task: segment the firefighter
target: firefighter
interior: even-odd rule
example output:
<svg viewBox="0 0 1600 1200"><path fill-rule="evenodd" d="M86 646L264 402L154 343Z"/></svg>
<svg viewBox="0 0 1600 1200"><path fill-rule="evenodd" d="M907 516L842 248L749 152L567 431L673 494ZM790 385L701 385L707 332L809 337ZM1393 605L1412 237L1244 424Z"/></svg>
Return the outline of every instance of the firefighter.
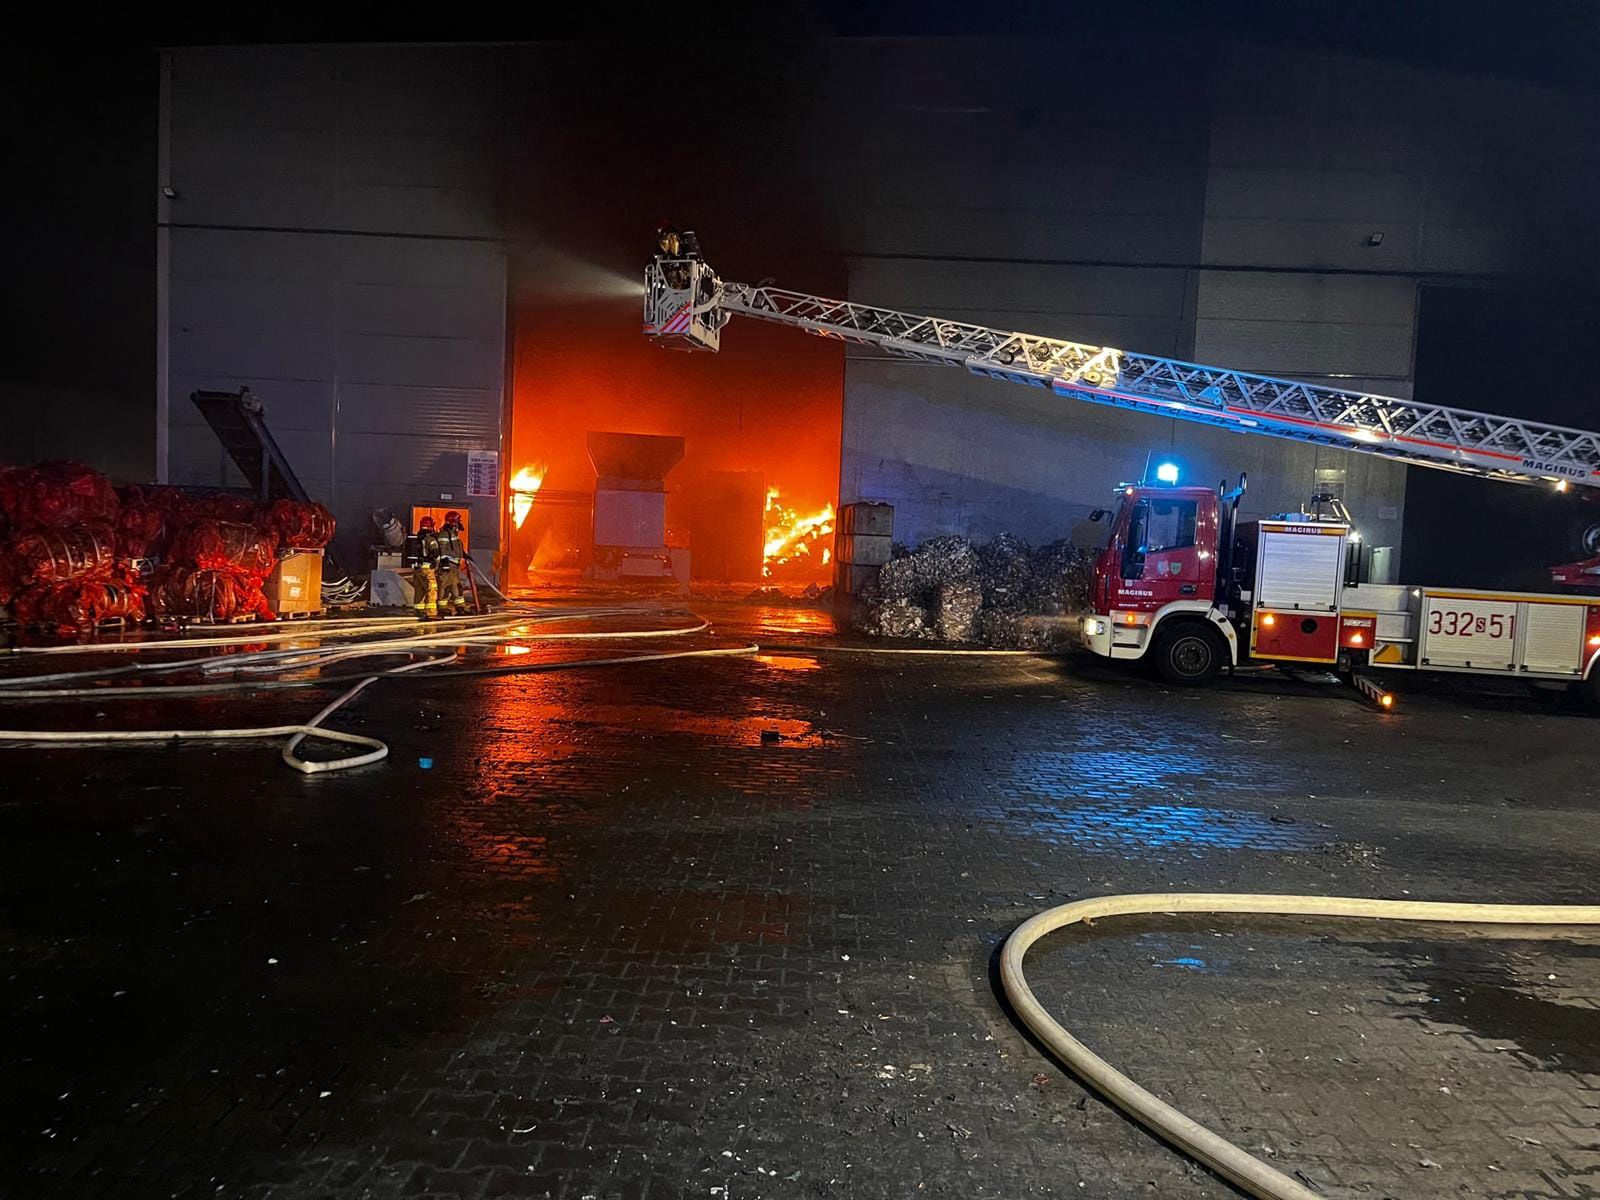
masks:
<svg viewBox="0 0 1600 1200"><path fill-rule="evenodd" d="M451 510L446 513L444 524L438 535L438 577L440 610L461 615L466 611L466 601L463 594L462 573L465 557L465 549L461 539L462 519L457 511Z"/></svg>
<svg viewBox="0 0 1600 1200"><path fill-rule="evenodd" d="M673 258L679 257L681 248L681 236L674 226L665 219L658 223L658 231L657 235L659 251L662 257Z"/></svg>
<svg viewBox="0 0 1600 1200"><path fill-rule="evenodd" d="M657 243L659 250L657 257L671 260L700 259L700 249L696 234L692 231L681 231L664 219L658 226ZM685 290L690 286L691 268L682 261L670 261L663 269L663 276L668 286L676 290Z"/></svg>
<svg viewBox="0 0 1600 1200"><path fill-rule="evenodd" d="M412 569L412 581L415 609L419 617L434 618L438 616L438 578L437 571L440 549L434 518L426 514L419 521L417 531L406 539L403 562Z"/></svg>

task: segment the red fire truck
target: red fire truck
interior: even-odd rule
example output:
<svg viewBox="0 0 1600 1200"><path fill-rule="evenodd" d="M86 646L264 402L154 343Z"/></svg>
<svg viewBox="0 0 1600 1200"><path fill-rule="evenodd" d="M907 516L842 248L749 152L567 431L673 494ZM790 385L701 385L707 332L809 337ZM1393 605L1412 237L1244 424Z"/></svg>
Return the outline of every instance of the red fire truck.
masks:
<svg viewBox="0 0 1600 1200"><path fill-rule="evenodd" d="M1084 638L1092 652L1110 659L1151 662L1172 683L1198 685L1246 661L1490 674L1579 685L1600 704L1600 595L1522 594L1362 583L1357 577L1356 535L1342 507L1243 522L1237 518L1244 489L1178 487L1176 473L1163 470L1158 483L1126 486L1097 564ZM914 360L957 366L979 376L1050 390L1060 396L1223 428L1387 457L1404 463L1600 497L1600 433L1342 388L1329 387L790 291L720 280L698 253L692 236L671 231L645 272L644 333L667 347L716 352L721 330L734 315L785 325ZM1591 517L1579 540L1590 559L1551 570L1560 585L1600 590L1600 520ZM1382 693L1353 671L1354 680L1382 703Z"/></svg>
<svg viewBox="0 0 1600 1200"><path fill-rule="evenodd" d="M1307 664L1350 670L1367 667L1485 674L1582 685L1593 702L1600 703L1600 597L1515 593L1363 583L1354 575L1360 559L1349 518L1336 504L1332 513L1299 513L1245 522L1237 520L1245 480L1236 489L1139 484L1125 487L1105 546L1095 562L1091 613L1083 619L1083 635L1091 651L1108 659L1151 662L1167 681L1188 685L1207 683L1223 670L1247 662Z"/></svg>

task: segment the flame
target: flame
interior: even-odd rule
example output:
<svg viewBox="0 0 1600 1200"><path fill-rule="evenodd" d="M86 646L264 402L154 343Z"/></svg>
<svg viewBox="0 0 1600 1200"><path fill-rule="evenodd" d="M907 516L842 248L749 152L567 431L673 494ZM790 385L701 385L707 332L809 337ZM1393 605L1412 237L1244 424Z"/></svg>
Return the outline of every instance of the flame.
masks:
<svg viewBox="0 0 1600 1200"><path fill-rule="evenodd" d="M541 462L522 467L511 477L509 484L511 495L511 511L515 527L521 528L532 506L535 495L542 485L548 469L547 465Z"/></svg>
<svg viewBox="0 0 1600 1200"><path fill-rule="evenodd" d="M780 488L770 487L767 492L764 521L763 576L771 577L775 569L789 563L810 560L814 548L820 551L821 561L824 565L831 560L831 548L819 543L834 531L835 511L831 503L808 515L802 515L782 503Z"/></svg>

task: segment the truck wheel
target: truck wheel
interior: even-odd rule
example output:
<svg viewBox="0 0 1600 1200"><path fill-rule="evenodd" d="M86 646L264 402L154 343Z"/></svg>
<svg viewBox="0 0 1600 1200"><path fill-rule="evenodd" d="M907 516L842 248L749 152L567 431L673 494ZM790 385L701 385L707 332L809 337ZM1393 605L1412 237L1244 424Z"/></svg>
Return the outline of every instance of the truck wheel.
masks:
<svg viewBox="0 0 1600 1200"><path fill-rule="evenodd" d="M1226 662L1227 650L1223 638L1208 625L1190 620L1167 626L1158 631L1152 649L1156 667L1163 680L1181 686L1196 686L1208 683L1215 678Z"/></svg>
<svg viewBox="0 0 1600 1200"><path fill-rule="evenodd" d="M1591 713L1600 715L1600 665L1597 665L1588 678L1578 685L1583 701Z"/></svg>

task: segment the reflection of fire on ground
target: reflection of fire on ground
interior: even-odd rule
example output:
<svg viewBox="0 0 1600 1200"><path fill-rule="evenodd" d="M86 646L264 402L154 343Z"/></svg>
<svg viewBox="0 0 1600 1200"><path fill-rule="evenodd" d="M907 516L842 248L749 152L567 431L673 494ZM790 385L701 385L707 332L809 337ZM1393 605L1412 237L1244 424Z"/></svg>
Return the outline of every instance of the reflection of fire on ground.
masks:
<svg viewBox="0 0 1600 1200"><path fill-rule="evenodd" d="M815 512L803 515L782 502L780 488L771 487L767 490L764 521L763 575L768 578L816 578L820 567L831 562L831 536L834 530L835 512L831 502Z"/></svg>

